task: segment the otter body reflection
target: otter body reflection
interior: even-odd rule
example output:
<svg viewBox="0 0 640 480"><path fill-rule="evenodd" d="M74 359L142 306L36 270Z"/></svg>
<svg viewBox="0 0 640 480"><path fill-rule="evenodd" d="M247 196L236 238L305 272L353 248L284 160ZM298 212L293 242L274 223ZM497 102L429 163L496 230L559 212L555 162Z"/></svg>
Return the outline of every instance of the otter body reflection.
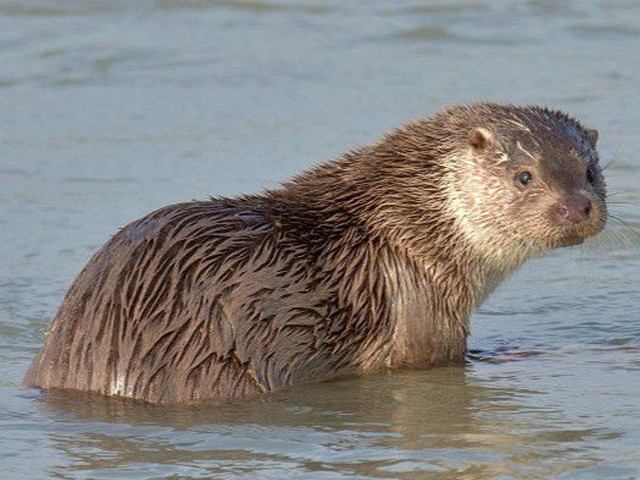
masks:
<svg viewBox="0 0 640 480"><path fill-rule="evenodd" d="M258 195L179 204L158 210L126 226L92 257L68 291L43 347L26 376L26 384L46 388L76 389L163 403L194 402L205 399L228 399L269 391L299 382L352 372L364 372L391 367L426 367L464 361L469 315L503 279L528 258L557 247L577 244L602 229L606 219L605 187L595 147L597 134L564 113L543 108L480 103L448 109L433 117L409 123L385 135L382 140L315 167L277 189Z"/></svg>

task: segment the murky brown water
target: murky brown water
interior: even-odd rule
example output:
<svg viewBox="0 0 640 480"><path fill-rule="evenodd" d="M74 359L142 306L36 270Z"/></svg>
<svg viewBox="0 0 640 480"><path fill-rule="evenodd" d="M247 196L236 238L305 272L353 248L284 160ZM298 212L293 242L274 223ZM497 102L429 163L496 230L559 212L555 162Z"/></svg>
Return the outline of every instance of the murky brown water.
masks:
<svg viewBox="0 0 640 480"><path fill-rule="evenodd" d="M631 479L640 478L640 239L629 229L611 221L606 233L588 244L531 262L494 294L473 319L472 355L468 367L402 372L302 386L263 399L214 407L163 408L79 395L47 395L21 387L21 380L67 287L93 251L123 224L162 205L217 194L248 192L271 186L313 163L377 138L384 130L413 117L430 114L444 105L479 99L545 104L568 110L601 131L600 149L607 168L613 212L640 232L640 134L640 5L636 2L472 1L400 2L158 0L154 1L0 0L0 366L0 477L14 479L271 478Z"/></svg>

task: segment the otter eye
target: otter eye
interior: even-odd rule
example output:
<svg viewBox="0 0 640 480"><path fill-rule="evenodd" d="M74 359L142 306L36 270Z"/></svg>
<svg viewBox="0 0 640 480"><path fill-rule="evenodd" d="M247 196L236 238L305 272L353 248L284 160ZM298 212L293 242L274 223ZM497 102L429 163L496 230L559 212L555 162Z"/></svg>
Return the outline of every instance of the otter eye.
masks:
<svg viewBox="0 0 640 480"><path fill-rule="evenodd" d="M518 181L523 185L526 185L531 182L533 178L531 173L529 171L525 171L521 173L520 173L518 177Z"/></svg>
<svg viewBox="0 0 640 480"><path fill-rule="evenodd" d="M588 167L586 173L586 177L589 184L593 184L595 181L595 174L592 167Z"/></svg>

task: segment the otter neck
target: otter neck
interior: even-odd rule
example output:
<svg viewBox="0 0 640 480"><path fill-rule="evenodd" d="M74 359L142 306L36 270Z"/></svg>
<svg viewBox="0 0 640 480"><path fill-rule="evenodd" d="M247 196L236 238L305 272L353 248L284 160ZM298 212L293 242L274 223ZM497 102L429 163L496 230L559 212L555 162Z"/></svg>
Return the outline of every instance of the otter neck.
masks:
<svg viewBox="0 0 640 480"><path fill-rule="evenodd" d="M479 261L465 237L461 234L455 219L445 208L444 190L438 187L437 178L425 179L425 190L399 191L397 173L386 166L365 171L348 158L308 172L281 191L281 199L285 200L287 213L295 219L291 226L318 252L344 285L337 287L346 301L371 303L365 310L361 305L352 306L352 310L372 312L372 333L359 355L358 362L363 369L387 366L425 366L463 361L469 329L469 315L497 284L498 275ZM359 259L358 265L350 264L345 268L345 259Z"/></svg>

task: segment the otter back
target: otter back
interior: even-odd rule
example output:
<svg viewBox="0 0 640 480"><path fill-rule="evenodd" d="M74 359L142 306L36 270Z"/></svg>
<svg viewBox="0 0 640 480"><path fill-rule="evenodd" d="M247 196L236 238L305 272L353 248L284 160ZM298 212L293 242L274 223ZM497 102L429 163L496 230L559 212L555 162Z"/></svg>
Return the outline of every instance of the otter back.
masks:
<svg viewBox="0 0 640 480"><path fill-rule="evenodd" d="M366 257L351 262L349 274L358 276L345 285L335 278L344 278L344 273L323 271L312 249L291 241L264 216L262 205L213 201L188 203L164 208L125 227L91 259L67 293L44 347L26 377L27 384L48 388L70 388L164 403L191 402L206 398L233 398L267 391L302 380L382 365L392 332L388 322L371 323L365 295L384 295L365 284L365 270L375 268ZM356 289L362 289L363 305L348 304L346 298Z"/></svg>

